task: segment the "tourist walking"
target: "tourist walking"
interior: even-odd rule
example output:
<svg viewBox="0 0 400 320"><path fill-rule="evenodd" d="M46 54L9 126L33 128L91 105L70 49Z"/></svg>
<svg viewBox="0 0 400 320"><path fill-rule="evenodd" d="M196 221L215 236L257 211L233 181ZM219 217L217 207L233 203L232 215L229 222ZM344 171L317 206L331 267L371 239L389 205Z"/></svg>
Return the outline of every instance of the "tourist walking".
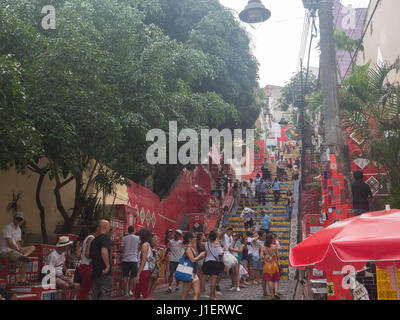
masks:
<svg viewBox="0 0 400 320"><path fill-rule="evenodd" d="M149 290L149 283L151 276L151 268L150 263L155 263L155 258L152 251L153 247L152 238L153 236L149 229L145 228L141 228L139 231L139 235L140 243L138 259L140 262L137 275L135 278L134 296L136 300L140 300L141 294L145 300L152 300Z"/></svg>
<svg viewBox="0 0 400 320"><path fill-rule="evenodd" d="M201 254L199 253L205 252L205 244L207 241L207 239L204 233L197 233L196 242L196 248L198 253ZM197 262L198 264L197 273L200 280L201 280L203 276L202 267L204 263L205 256ZM201 282L200 291L200 297L205 297L209 298L209 296L206 296L205 293L205 287L202 287L202 283Z"/></svg>
<svg viewBox="0 0 400 320"><path fill-rule="evenodd" d="M172 285L174 278L174 274L179 263L179 261L183 254L184 249L183 242L181 238L182 236L182 232L180 229L176 229L174 234L174 238L170 240L169 241L167 249L167 255L170 251L169 264L169 275L168 282L169 286L167 290L167 293L172 293ZM176 281L176 286L175 291L179 291L179 281Z"/></svg>
<svg viewBox="0 0 400 320"><path fill-rule="evenodd" d="M256 193L256 186L255 181L252 180L254 179L250 179L249 182L249 188L248 192L249 202L250 206L253 206L253 200L255 199Z"/></svg>
<svg viewBox="0 0 400 320"><path fill-rule="evenodd" d="M152 241L154 248L152 249L153 251L153 256L155 259L155 264L152 270L150 270L151 274L151 276L149 282L149 294L151 298L157 286L158 280L159 278L164 276L164 258L165 250L161 247L160 246L160 239L156 233L152 233Z"/></svg>
<svg viewBox="0 0 400 320"><path fill-rule="evenodd" d="M248 196L249 190L248 186L247 181L243 181L241 185L241 194L242 204L243 208L246 207L246 203Z"/></svg>
<svg viewBox="0 0 400 320"><path fill-rule="evenodd" d="M270 228L271 223L271 219L270 215L266 212L262 212L263 216L264 215L261 222L261 231L264 231L268 233Z"/></svg>
<svg viewBox="0 0 400 320"><path fill-rule="evenodd" d="M192 262L193 266L193 272L191 281L183 283L183 289L182 300L186 300L188 293L192 289L194 293L193 300L198 300L199 296L201 292L200 284L200 280L197 273L198 265L198 261L204 258L207 252L204 251L198 254L195 235L192 231L188 231L184 237L184 244L187 245L184 255Z"/></svg>
<svg viewBox="0 0 400 320"><path fill-rule="evenodd" d="M110 223L104 219L99 221L96 233L96 236L92 241L90 245L90 251L89 255L92 261L93 296L93 300L110 300L113 283L112 271L111 242L109 235L110 229Z"/></svg>
<svg viewBox="0 0 400 320"><path fill-rule="evenodd" d="M261 169L262 173L262 177L265 181L270 180L270 172L268 168L268 164L265 159L262 165Z"/></svg>
<svg viewBox="0 0 400 320"><path fill-rule="evenodd" d="M280 197L280 182L277 177L275 179L272 185L273 190L274 202L276 204L278 204Z"/></svg>
<svg viewBox="0 0 400 320"><path fill-rule="evenodd" d="M232 194L234 201L234 206L237 206L238 203L237 202L239 194L239 182L240 181L236 180L232 188Z"/></svg>
<svg viewBox="0 0 400 320"><path fill-rule="evenodd" d="M231 268L231 275L232 285L230 291L235 291L239 292L240 290L240 277L239 268L241 261L241 257L243 249L243 245L238 236L235 232L232 236L233 240L233 242L229 249L229 250L233 256L237 259L237 264L233 265Z"/></svg>
<svg viewBox="0 0 400 320"><path fill-rule="evenodd" d="M265 194L267 186L266 182L262 179L261 178L261 182L256 186L256 190L258 199L258 205L261 206L261 205L265 206L266 202L266 199Z"/></svg>
<svg viewBox="0 0 400 320"><path fill-rule="evenodd" d="M230 215L229 208L228 206L225 206L223 210L222 217L222 226L228 226L229 222Z"/></svg>
<svg viewBox="0 0 400 320"><path fill-rule="evenodd" d="M266 238L264 245L261 250L260 255L261 259L264 261L263 272L263 281L265 281L263 285L264 293L265 297L267 295L265 282L267 281L271 299L280 299L279 293L280 267L280 258L279 251L276 245L273 244L273 237L270 233Z"/></svg>
<svg viewBox="0 0 400 320"><path fill-rule="evenodd" d="M291 216L293 208L294 200L293 195L291 191L288 191L287 195L286 212L287 219L290 221L291 220Z"/></svg>
<svg viewBox="0 0 400 320"><path fill-rule="evenodd" d="M168 229L165 235L164 242L164 243L168 248L168 244L171 239L173 239L173 229Z"/></svg>
<svg viewBox="0 0 400 320"><path fill-rule="evenodd" d="M242 244L242 251L240 255L240 263L245 270L247 274L247 276L241 276L240 279L240 287L247 287L248 284L247 279L249 274L248 265L248 253L247 236L245 233L242 237L242 235L239 236L239 240Z"/></svg>
<svg viewBox="0 0 400 320"><path fill-rule="evenodd" d="M121 264L123 276L124 290L126 296L133 295L133 289L135 285L133 282L137 274L138 268L138 251L140 243L139 237L134 234L135 230L133 226L129 226L127 232L128 230L128 235L124 236L122 240L121 247L122 255Z"/></svg>
<svg viewBox="0 0 400 320"><path fill-rule="evenodd" d="M203 274L202 280L203 285L201 286L205 287L206 276L210 276L211 280L210 281L210 300L217 300L216 293L217 277L222 273L224 269L222 268L223 262L221 266L223 252L222 248L217 238L217 232L214 230L212 230L209 235L208 240L205 245L206 258L202 268Z"/></svg>
<svg viewBox="0 0 400 320"><path fill-rule="evenodd" d="M253 284L258 284L260 280L259 264L260 250L259 233L255 232L252 237L247 240L250 244L252 248L252 272Z"/></svg>

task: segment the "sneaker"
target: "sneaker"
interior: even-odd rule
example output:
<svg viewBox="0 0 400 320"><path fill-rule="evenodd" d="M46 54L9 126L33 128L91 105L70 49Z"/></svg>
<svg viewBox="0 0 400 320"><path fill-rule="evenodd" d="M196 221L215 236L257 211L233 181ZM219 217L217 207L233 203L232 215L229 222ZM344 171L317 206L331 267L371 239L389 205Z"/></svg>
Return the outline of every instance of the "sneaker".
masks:
<svg viewBox="0 0 400 320"><path fill-rule="evenodd" d="M228 290L231 291L233 291L237 288L233 287L232 287Z"/></svg>
<svg viewBox="0 0 400 320"><path fill-rule="evenodd" d="M236 290L236 292L240 292L241 291L239 287L237 287Z"/></svg>
<svg viewBox="0 0 400 320"><path fill-rule="evenodd" d="M132 291L129 291L129 295L132 296L134 295Z"/></svg>
<svg viewBox="0 0 400 320"><path fill-rule="evenodd" d="M173 288L169 287L166 292L167 293L169 294L172 293L172 289Z"/></svg>

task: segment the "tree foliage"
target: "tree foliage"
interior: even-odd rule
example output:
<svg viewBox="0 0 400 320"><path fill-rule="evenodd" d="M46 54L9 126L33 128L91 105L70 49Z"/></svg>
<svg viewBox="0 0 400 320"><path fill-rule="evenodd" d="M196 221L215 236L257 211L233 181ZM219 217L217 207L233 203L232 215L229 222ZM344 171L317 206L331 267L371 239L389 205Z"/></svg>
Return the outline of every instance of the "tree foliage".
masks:
<svg viewBox="0 0 400 320"><path fill-rule="evenodd" d="M398 83L389 83L388 76L393 70L400 71L400 60L398 60L392 64L386 64L380 66L376 65L372 67L368 64L360 67L356 66L351 76L345 81L341 91L342 91L341 105L343 110L345 126L356 136L361 143L360 148L363 152L362 156L377 163L388 171L388 175L391 184L392 204L395 207L400 206L400 91L400 87Z"/></svg>
<svg viewBox="0 0 400 320"><path fill-rule="evenodd" d="M145 139L147 131L156 127L168 132L168 121L178 121L178 128L252 128L261 108L256 100L258 65L249 51L249 39L231 14L215 0L189 1L143 0L20 0L7 2L0 10L0 113L1 117L0 166L4 170L14 165L22 171L29 170L43 177L47 175L57 183L54 192L58 210L65 220L64 231L68 231L84 210L85 200L100 189L110 193L116 183L127 183L127 179L141 180L155 171L147 162L145 156L149 143ZM56 29L43 30L41 23L44 16L41 12L44 5L53 5L56 10ZM65 207L61 194L64 186L75 183L75 201L71 212ZM44 220L44 209L40 202L40 182L37 188L37 203Z"/></svg>
<svg viewBox="0 0 400 320"><path fill-rule="evenodd" d="M280 104L280 108L284 111L288 110L289 106L292 106L297 109L300 105L302 95L306 96L316 91L318 87L318 81L316 77L312 72L308 72L308 77L307 74L307 70L303 68L303 71L295 74L288 82L281 91L281 98L278 100ZM305 81L307 77L307 82Z"/></svg>

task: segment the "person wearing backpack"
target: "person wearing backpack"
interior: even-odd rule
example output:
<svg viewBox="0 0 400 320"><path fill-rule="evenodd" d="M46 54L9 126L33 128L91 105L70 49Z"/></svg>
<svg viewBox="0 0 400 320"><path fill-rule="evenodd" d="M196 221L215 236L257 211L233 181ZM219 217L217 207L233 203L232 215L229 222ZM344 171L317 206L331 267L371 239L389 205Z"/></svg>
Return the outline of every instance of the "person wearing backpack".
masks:
<svg viewBox="0 0 400 320"><path fill-rule="evenodd" d="M149 229L145 228L141 228L139 232L140 245L139 254L139 259L140 263L139 268L135 281L136 285L134 291L134 296L136 300L139 300L142 293L144 300L152 300L152 299L149 293L149 283L151 276L151 272L150 270L154 269L156 262L155 258L153 254L152 234Z"/></svg>
<svg viewBox="0 0 400 320"><path fill-rule="evenodd" d="M198 265L198 261L204 258L206 254L204 251L199 254L197 250L197 239L193 231L188 231L184 236L184 244L187 245L185 252L186 257L192 262L193 266L193 271L192 280L188 282L183 282L183 289L182 300L186 300L190 290L193 289L194 293L193 300L198 300L200 293L200 282L199 278L197 274Z"/></svg>
<svg viewBox="0 0 400 320"><path fill-rule="evenodd" d="M273 234L268 234L265 241L260 253L260 258L264 261L262 287L263 287L264 295L265 296L267 295L266 290L266 282L268 283L268 287L271 295L271 299L275 300L280 299L278 292L279 288L280 272L280 259L279 250L276 245L273 244Z"/></svg>
<svg viewBox="0 0 400 320"><path fill-rule="evenodd" d="M157 286L158 279L163 276L163 272L164 258L165 252L163 248L159 246L160 242L160 239L156 233L152 233L152 243L154 244L154 248L152 249L153 253L154 263L152 263L150 267L151 277L149 281L149 294L151 297Z"/></svg>

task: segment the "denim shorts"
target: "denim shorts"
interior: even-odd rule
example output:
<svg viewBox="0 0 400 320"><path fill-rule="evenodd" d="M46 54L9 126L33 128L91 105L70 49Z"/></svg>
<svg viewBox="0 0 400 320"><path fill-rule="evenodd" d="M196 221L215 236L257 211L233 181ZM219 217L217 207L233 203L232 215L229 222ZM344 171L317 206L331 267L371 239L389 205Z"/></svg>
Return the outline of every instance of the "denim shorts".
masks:
<svg viewBox="0 0 400 320"><path fill-rule="evenodd" d="M259 257L255 256L253 256L252 259L252 266L254 270L258 270L259 268L259 264L260 260Z"/></svg>

